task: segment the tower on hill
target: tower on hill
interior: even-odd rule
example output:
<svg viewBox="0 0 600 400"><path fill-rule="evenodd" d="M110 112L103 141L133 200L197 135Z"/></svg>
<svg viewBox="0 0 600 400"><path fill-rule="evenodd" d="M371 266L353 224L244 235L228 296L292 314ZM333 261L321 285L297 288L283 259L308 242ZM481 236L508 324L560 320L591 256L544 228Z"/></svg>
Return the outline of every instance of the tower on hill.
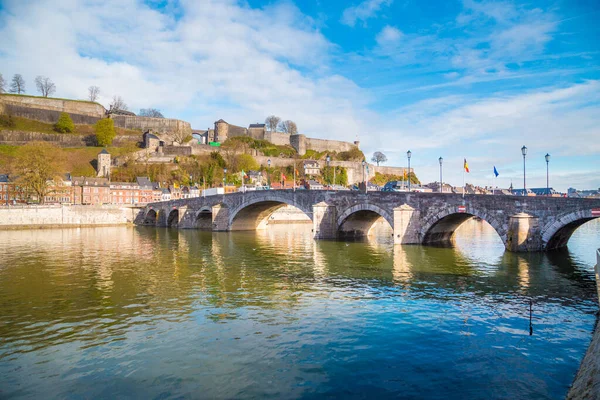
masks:
<svg viewBox="0 0 600 400"><path fill-rule="evenodd" d="M110 176L111 160L111 156L105 148L97 155L97 177L103 177L107 178Z"/></svg>

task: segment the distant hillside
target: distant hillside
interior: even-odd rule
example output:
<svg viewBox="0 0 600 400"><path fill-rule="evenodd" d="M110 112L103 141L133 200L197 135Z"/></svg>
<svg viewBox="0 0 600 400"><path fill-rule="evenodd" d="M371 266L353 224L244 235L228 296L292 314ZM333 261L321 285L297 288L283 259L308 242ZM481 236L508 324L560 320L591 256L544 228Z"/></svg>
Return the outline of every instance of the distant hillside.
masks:
<svg viewBox="0 0 600 400"><path fill-rule="evenodd" d="M16 116L12 116L12 120L14 121L14 127L7 126L0 123L0 131L14 131L35 132L51 134L57 134L53 124ZM64 133L64 135L91 135L95 134L93 125L87 124L75 124L75 133ZM142 132L139 130L128 129L116 127L115 130L118 135L133 135L140 136L140 141Z"/></svg>
<svg viewBox="0 0 600 400"><path fill-rule="evenodd" d="M104 148L98 147L85 147L81 148L66 148L59 151L65 151L66 159L65 170L70 172L74 176L96 176L96 172L94 168L93 163L97 158L98 153ZM0 174L10 172L10 166L13 158L17 152L20 146L6 145L0 143ZM139 149L132 147L108 147L107 149L113 157L131 153Z"/></svg>

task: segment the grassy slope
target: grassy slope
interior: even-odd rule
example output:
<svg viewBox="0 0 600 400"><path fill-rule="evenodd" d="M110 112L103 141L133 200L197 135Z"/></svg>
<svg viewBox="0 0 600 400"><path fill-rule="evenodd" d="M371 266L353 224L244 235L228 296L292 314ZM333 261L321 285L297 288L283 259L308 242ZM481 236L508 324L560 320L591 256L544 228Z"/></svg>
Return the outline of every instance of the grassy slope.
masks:
<svg viewBox="0 0 600 400"><path fill-rule="evenodd" d="M68 148L62 149L65 155L66 161L65 168L65 172L70 172L74 176L95 176L96 173L91 163L92 161L97 159L97 154L103 149L100 147L83 147L81 148ZM18 150L20 146L4 145L0 145L0 174L7 172L12 159ZM124 148L110 147L106 149L114 157L125 154L138 149L130 148Z"/></svg>
<svg viewBox="0 0 600 400"><path fill-rule="evenodd" d="M34 132L55 134L58 132L54 131L53 124L46 123L25 118L12 116L15 123L15 127L11 128L0 126L0 131L5 130L10 130ZM95 134L93 125L75 125L75 132L72 134L90 135ZM119 128L115 128L117 135L141 135L141 131Z"/></svg>

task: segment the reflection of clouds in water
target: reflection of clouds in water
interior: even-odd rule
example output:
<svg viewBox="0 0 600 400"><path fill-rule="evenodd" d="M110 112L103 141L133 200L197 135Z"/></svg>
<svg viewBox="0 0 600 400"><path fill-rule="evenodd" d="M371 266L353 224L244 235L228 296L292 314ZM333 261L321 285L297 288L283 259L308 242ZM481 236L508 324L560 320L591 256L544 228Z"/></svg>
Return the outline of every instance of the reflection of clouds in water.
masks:
<svg viewBox="0 0 600 400"><path fill-rule="evenodd" d="M464 257L468 258L471 263L494 265L499 263L505 250L503 242L493 227L485 221L472 218L466 221L457 228L453 237L454 247Z"/></svg>

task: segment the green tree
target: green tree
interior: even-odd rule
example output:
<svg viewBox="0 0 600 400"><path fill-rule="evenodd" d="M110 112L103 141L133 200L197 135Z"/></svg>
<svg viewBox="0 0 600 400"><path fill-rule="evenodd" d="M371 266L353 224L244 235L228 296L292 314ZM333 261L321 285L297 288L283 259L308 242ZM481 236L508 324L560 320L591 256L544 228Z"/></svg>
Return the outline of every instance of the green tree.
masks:
<svg viewBox="0 0 600 400"><path fill-rule="evenodd" d="M350 150L341 152L337 155L336 159L338 159L344 161L352 161L359 162L365 159L365 157L362 151L356 147L354 147Z"/></svg>
<svg viewBox="0 0 600 400"><path fill-rule="evenodd" d="M225 161L221 154L219 152L215 151L210 153L210 158L214 160L220 168L224 168L227 166Z"/></svg>
<svg viewBox="0 0 600 400"><path fill-rule="evenodd" d="M111 118L106 118L100 120L95 123L94 128L96 135L96 139L99 146L107 146L111 145L113 140L116 135L114 126L114 122Z"/></svg>
<svg viewBox="0 0 600 400"><path fill-rule="evenodd" d="M19 148L15 156L14 162L13 171L18 177L17 182L28 192L36 195L40 203L44 203L44 197L51 192L52 186L52 180L58 178L60 174L64 172L64 164L65 160L63 150L56 146L47 142L31 142Z"/></svg>
<svg viewBox="0 0 600 400"><path fill-rule="evenodd" d="M75 128L75 126L71 118L68 113L64 112L63 111L60 115L58 120L54 126L54 128L57 132L64 133L70 133L74 132Z"/></svg>
<svg viewBox="0 0 600 400"><path fill-rule="evenodd" d="M237 167L239 171L243 170L243 171L247 172L251 170L258 170L260 166L259 166L258 162L254 159L254 157L248 154L241 154L237 156Z"/></svg>

